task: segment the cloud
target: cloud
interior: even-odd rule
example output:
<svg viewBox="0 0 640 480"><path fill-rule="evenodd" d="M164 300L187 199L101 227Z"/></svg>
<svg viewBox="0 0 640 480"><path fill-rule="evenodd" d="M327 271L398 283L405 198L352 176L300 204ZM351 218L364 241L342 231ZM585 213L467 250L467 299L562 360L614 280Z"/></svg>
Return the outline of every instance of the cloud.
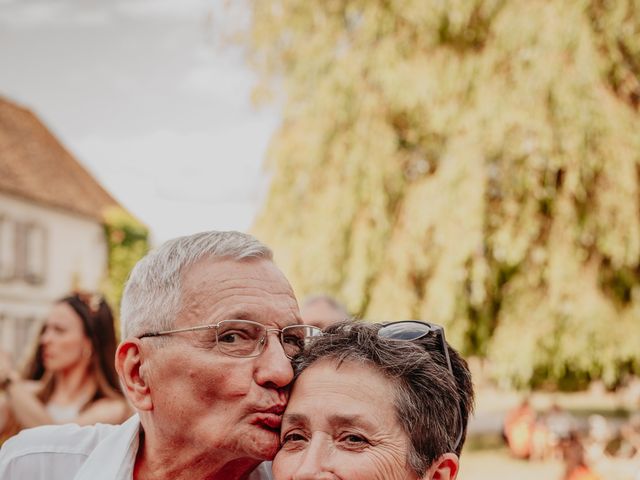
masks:
<svg viewBox="0 0 640 480"><path fill-rule="evenodd" d="M51 23L54 18L60 16L60 12L65 9L63 5L51 2L52 3L40 3L32 4L32 3L21 5L16 4L10 5L8 10L0 13L0 21L7 24L20 27L29 27L38 26L47 23Z"/></svg>
<svg viewBox="0 0 640 480"><path fill-rule="evenodd" d="M149 225L153 225L152 233L153 243L158 244L168 239L201 231L210 230L232 230L247 231L251 226L257 210L255 204L251 202L228 202L212 204L195 204L183 202L154 201L150 203L149 199L140 198L136 203L140 208L140 217L147 221Z"/></svg>
<svg viewBox="0 0 640 480"><path fill-rule="evenodd" d="M115 5L118 12L124 15L132 17L162 17L175 18L176 16L187 17L199 16L210 7L210 2L203 0L121 0Z"/></svg>
<svg viewBox="0 0 640 480"><path fill-rule="evenodd" d="M0 22L19 28L32 28L47 25L79 25L83 26L102 25L113 21L116 16L134 17L142 19L157 18L164 18L173 20L177 18L202 18L214 5L221 4L220 0L119 0L115 3L101 0L33 0L29 1L5 0L0 0Z"/></svg>
<svg viewBox="0 0 640 480"><path fill-rule="evenodd" d="M15 2L0 0L0 22L18 28L35 28L50 25L59 25L66 26L70 25L87 26L103 25L109 23L112 18L111 12L105 8L101 8L93 4L85 6L75 5L70 2Z"/></svg>
<svg viewBox="0 0 640 480"><path fill-rule="evenodd" d="M272 133L276 126L275 117L268 112L263 115L256 115L250 120L228 125L220 129L188 133L162 130L133 138L109 138L97 135L88 136L73 145L73 150L105 186L127 208L149 225L160 239L209 228L246 230L251 224L266 191L266 179L262 166L262 160Z"/></svg>
<svg viewBox="0 0 640 480"><path fill-rule="evenodd" d="M243 106L248 102L248 95L244 92L250 92L253 84L252 76L245 71L241 69L236 65L228 65L211 64L197 66L189 71L181 83L180 88L184 91L191 93L204 93L218 97L223 100L238 99Z"/></svg>

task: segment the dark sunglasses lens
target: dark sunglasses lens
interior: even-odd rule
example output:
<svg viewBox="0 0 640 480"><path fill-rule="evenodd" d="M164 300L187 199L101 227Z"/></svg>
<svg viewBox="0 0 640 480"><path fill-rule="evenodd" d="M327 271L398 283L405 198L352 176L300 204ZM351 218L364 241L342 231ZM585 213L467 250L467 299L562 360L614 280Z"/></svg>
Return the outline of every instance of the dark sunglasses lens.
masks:
<svg viewBox="0 0 640 480"><path fill-rule="evenodd" d="M383 326L378 332L379 337L397 340L405 340L410 341L418 339L426 335L431 332L429 326L418 323L410 322L400 322Z"/></svg>

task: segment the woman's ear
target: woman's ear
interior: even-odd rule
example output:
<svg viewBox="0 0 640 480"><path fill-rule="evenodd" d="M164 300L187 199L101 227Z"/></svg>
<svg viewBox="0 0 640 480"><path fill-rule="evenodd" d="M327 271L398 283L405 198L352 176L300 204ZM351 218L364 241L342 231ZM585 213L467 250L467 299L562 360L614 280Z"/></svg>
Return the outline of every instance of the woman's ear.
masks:
<svg viewBox="0 0 640 480"><path fill-rule="evenodd" d="M455 480L459 469L459 457L453 453L446 453L435 460L425 475L421 480Z"/></svg>
<svg viewBox="0 0 640 480"><path fill-rule="evenodd" d="M117 348L116 355L115 364L124 392L131 403L137 411L145 411L152 410L153 408L148 381L145 377L144 370L149 367L145 363L145 357L142 342L136 338L124 339Z"/></svg>

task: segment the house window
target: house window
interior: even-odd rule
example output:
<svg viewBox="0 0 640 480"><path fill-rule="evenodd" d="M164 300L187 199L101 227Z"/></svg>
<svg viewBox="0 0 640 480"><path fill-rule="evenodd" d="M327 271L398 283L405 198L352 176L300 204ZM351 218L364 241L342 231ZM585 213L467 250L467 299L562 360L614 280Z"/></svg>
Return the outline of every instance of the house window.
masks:
<svg viewBox="0 0 640 480"><path fill-rule="evenodd" d="M14 324L15 328L14 339L15 350L14 353L14 361L17 363L25 359L25 356L32 354L37 346L38 325L40 324L35 317L26 317L16 318Z"/></svg>
<svg viewBox="0 0 640 480"><path fill-rule="evenodd" d="M0 216L0 281L6 281L11 280L16 276L17 270L17 265L16 261L17 257L17 223L6 216Z"/></svg>
<svg viewBox="0 0 640 480"><path fill-rule="evenodd" d="M22 280L29 284L36 285L43 283L46 277L46 256L47 250L46 245L47 239L46 230L41 225L31 222L18 222L6 216L0 216L0 282Z"/></svg>
<svg viewBox="0 0 640 480"><path fill-rule="evenodd" d="M43 323L31 316L25 317L19 317L7 314L0 311L0 349L10 355L14 364L18 364L25 359L25 356L31 354L37 345L38 336L38 330Z"/></svg>
<svg viewBox="0 0 640 480"><path fill-rule="evenodd" d="M40 284L44 282L46 275L46 230L40 225L30 223L26 223L23 229L24 253L23 278L27 283L36 284Z"/></svg>

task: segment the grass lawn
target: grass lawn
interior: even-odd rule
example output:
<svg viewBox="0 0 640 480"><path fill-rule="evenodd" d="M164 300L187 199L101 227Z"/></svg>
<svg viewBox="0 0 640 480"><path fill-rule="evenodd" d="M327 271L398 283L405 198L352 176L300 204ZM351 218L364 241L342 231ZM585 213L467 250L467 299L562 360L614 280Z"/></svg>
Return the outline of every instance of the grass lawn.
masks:
<svg viewBox="0 0 640 480"><path fill-rule="evenodd" d="M561 478L562 466L560 462L530 462L509 458L506 448L498 450L489 450L464 452L461 458L461 470L457 480L489 480L502 479L525 480L553 480Z"/></svg>
<svg viewBox="0 0 640 480"><path fill-rule="evenodd" d="M465 451L462 456L460 474L457 480L489 480L502 479L525 480L560 480L563 470L562 464L558 461L530 462L511 458L505 448L492 450ZM606 461L593 467L601 476L603 480L634 480L634 475L640 474L640 467L637 463L626 460Z"/></svg>

